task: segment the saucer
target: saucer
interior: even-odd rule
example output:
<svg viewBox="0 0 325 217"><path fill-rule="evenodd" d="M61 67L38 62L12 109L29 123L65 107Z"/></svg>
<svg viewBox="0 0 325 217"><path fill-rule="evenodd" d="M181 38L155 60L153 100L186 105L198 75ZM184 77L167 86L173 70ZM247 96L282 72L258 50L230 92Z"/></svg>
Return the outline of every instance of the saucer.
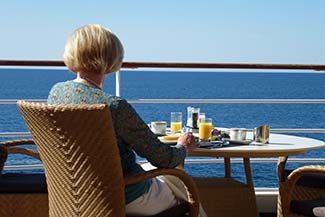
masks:
<svg viewBox="0 0 325 217"><path fill-rule="evenodd" d="M228 141L231 143L229 144L240 145L248 145L252 143L254 141L249 139L245 140L237 140L225 139L223 139Z"/></svg>

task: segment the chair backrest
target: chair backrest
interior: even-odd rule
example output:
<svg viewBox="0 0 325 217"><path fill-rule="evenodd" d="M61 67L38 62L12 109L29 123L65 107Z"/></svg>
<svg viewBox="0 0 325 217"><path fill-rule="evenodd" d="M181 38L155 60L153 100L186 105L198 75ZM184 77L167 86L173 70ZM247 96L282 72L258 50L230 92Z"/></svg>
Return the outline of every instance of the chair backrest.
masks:
<svg viewBox="0 0 325 217"><path fill-rule="evenodd" d="M109 108L105 105L87 105L83 104L73 105L48 105L44 103L37 103L22 101L18 101L18 106L37 146L44 166L48 189L49 197L49 217L54 217L70 216L68 217L81 216L85 217L94 216L112 216L116 217L125 216L124 182L118 148L112 123Z"/></svg>

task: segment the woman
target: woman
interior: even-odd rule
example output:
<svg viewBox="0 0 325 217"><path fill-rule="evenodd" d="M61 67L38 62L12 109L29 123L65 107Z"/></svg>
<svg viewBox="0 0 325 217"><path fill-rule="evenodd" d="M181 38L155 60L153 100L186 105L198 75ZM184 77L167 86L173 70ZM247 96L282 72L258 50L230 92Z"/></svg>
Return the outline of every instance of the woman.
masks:
<svg viewBox="0 0 325 217"><path fill-rule="evenodd" d="M122 64L124 51L121 43L115 34L99 25L87 25L76 30L70 37L67 42L64 53L64 61L67 67L77 75L76 79L55 84L51 90L48 99L48 104L76 104L83 103L92 104L99 103L108 105L110 109L112 117L121 159L123 173L125 177L135 175L143 172L142 167L136 163L136 158L134 151L140 156L147 159L154 166L160 168L173 168L182 163L186 156L186 152L195 148L196 144L193 134L187 133L180 137L176 146L173 147L160 142L128 102L122 98L111 95L102 91L102 89L106 75L119 70ZM159 179L154 179L145 181L126 187L125 192L127 214L142 215L152 215L160 212L177 204L177 200L167 185Z"/></svg>

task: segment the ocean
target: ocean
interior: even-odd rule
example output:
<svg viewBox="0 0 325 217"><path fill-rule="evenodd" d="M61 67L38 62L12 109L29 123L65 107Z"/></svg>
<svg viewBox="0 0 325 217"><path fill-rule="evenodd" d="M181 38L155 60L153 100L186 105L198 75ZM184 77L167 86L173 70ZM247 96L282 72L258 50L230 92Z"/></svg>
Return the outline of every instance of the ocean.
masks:
<svg viewBox="0 0 325 217"><path fill-rule="evenodd" d="M134 99L325 99L325 73L297 72L263 72L253 71L249 72L191 71L157 71L123 70L121 74L121 96L129 100ZM325 104L132 104L145 122L160 120L170 121L170 112L179 111L183 113L183 123L185 123L187 106L197 106L209 117L213 119L214 126L251 128L268 123L271 128L325 128ZM46 69L0 68L0 99L46 99L49 91L56 82L74 79L74 74L64 69ZM16 105L0 105L0 132L18 132L27 130ZM276 163L253 163L252 169L255 187L276 187ZM186 171L194 176L223 176L223 164L210 163L208 164L192 164L186 165ZM11 155L6 165L33 164L39 162L19 155ZM104 88L106 92L115 94L115 74L107 76ZM244 180L244 170L241 163L232 165L232 175L242 181ZM317 133L291 133L291 135L305 136L325 141L325 134ZM325 157L325 152L322 148L297 157ZM289 163L290 169L307 163ZM0 137L0 141L13 139L13 137Z"/></svg>

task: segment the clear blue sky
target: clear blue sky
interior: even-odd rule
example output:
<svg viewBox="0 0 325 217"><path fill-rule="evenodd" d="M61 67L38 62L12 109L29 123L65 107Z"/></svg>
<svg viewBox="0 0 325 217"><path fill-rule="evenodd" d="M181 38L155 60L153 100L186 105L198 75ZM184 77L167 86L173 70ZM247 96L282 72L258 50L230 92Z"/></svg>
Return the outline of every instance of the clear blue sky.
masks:
<svg viewBox="0 0 325 217"><path fill-rule="evenodd" d="M84 24L97 23L109 28L118 35L124 45L126 53L124 61L155 61L214 62L263 63L296 63L325 64L325 1L321 0L212 0L166 0L162 1L154 0L65 0L44 1L38 0L27 1L21 0L1 1L0 10L0 59L36 59L61 60L64 46L66 40L73 30Z"/></svg>

